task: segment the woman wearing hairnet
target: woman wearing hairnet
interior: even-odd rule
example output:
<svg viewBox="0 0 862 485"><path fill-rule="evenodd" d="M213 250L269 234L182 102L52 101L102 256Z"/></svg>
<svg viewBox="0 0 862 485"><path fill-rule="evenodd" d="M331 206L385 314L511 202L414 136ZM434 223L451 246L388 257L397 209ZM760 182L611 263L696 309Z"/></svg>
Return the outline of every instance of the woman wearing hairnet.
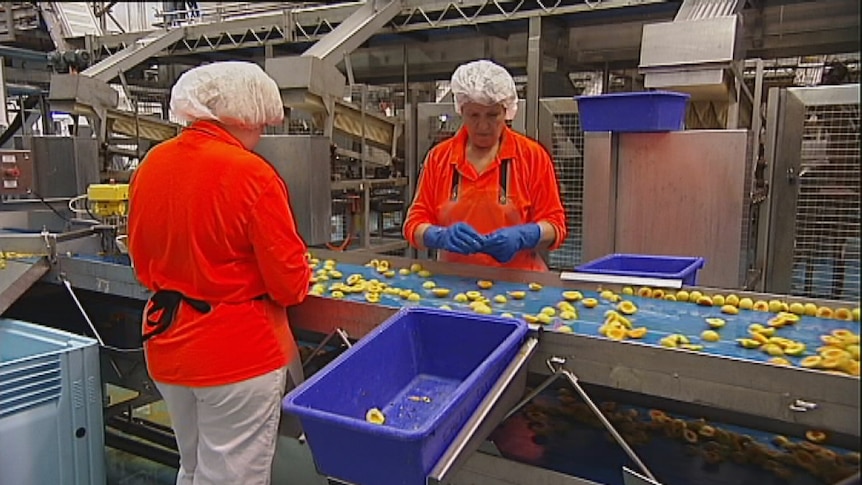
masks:
<svg viewBox="0 0 862 485"><path fill-rule="evenodd" d="M310 276L304 243L297 232L285 185L271 165L251 151L259 142L264 125L282 123L283 106L276 83L255 63L223 62L195 68L183 74L172 89L171 108L176 117L192 123L177 136L151 149L131 179L128 248L138 280L154 293L145 309L143 332L148 370L167 406L181 456L177 484L269 484L283 397L285 389L303 379L296 345L287 322L285 308L304 301Z"/></svg>
<svg viewBox="0 0 862 485"><path fill-rule="evenodd" d="M518 100L514 80L504 68L486 59L461 65L453 74L450 87L454 95L456 110L463 118L463 126L453 137L435 146L428 154L418 183L416 195L404 223L404 237L415 247L441 250L443 261L540 271L548 269L536 250L558 247L566 237L565 218L553 164L548 152L538 143L508 128L505 122L514 118Z"/></svg>

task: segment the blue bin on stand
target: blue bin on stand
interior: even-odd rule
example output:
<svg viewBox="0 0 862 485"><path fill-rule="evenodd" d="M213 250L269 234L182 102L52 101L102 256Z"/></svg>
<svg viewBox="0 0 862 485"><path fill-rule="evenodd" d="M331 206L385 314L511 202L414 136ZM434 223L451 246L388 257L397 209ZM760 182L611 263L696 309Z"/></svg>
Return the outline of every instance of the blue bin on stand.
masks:
<svg viewBox="0 0 862 485"><path fill-rule="evenodd" d="M424 485L428 474L516 354L526 336L527 324L520 320L415 307L401 310L285 397L282 410L299 418L319 472L328 477L364 485ZM382 425L366 422L366 413L373 408L381 410L386 419Z"/></svg>
<svg viewBox="0 0 862 485"><path fill-rule="evenodd" d="M623 276L682 280L684 286L695 286L697 282L697 273L705 264L705 259L701 257L685 257L627 254L611 254L577 267L576 272Z"/></svg>
<svg viewBox="0 0 862 485"><path fill-rule="evenodd" d="M678 131L684 128L686 104L690 96L688 94L664 91L648 91L650 92L619 93L591 96L576 96L581 126L584 132L659 132Z"/></svg>

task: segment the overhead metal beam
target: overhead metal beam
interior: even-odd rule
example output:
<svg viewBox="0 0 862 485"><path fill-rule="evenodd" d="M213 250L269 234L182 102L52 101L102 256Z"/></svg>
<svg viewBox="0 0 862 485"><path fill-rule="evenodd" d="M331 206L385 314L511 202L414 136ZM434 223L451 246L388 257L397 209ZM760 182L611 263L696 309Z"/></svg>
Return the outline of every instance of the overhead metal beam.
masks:
<svg viewBox="0 0 862 485"><path fill-rule="evenodd" d="M540 7L528 2L518 1L508 2L481 0L436 1L404 0L404 5L389 22L376 30L374 34L389 34L451 28L514 20L524 20L536 15L547 16L565 15L584 12L597 12L610 9L628 7L635 11L644 6L667 3L667 0L640 0L633 6L632 0L609 0L571 5ZM244 45L238 45L234 39L248 32L259 32L274 28L279 30L294 29L292 36L284 32L272 43L301 42L316 41L331 32L357 10L368 5L357 2L304 9L278 11L253 17L229 20L222 22L187 26L185 41L191 45L201 38L221 38L226 48L248 47L266 42L252 36ZM141 34L115 34L93 39L95 48L105 47L112 49L140 38ZM201 46L208 50L222 48L202 42ZM498 4L510 4L506 13L502 13ZM290 25L285 25L286 12L289 12Z"/></svg>
<svg viewBox="0 0 862 485"><path fill-rule="evenodd" d="M148 59L184 38L184 28L177 28L172 30L154 32L128 46L124 49L84 70L81 74L107 82L118 76L121 72L125 72Z"/></svg>
<svg viewBox="0 0 862 485"><path fill-rule="evenodd" d="M402 5L401 0L368 0L365 4L341 23L331 32L325 36L302 54L304 56L316 57L326 62L337 64L347 55L356 49L381 29L401 11Z"/></svg>
<svg viewBox="0 0 862 485"><path fill-rule="evenodd" d="M758 29L747 30L744 42L749 57L772 58L810 54L829 54L859 51L859 2L855 0L823 0L816 2L806 2L767 6L761 11L749 9L743 11L745 25L761 25ZM614 18L613 24L607 24L608 20L592 14L565 16L566 29L559 35L544 35L546 41L545 54L566 60L566 70L602 68L606 63L613 68L637 67L640 51L641 31L645 23L660 20L671 20L675 14L674 9L665 9L653 2L650 7L629 7ZM411 79L447 79L458 64L481 57L493 57L513 69L524 69L527 56L526 32L515 33L507 39L478 36L454 37L435 29L458 24L437 22L433 28L427 23L424 29L395 29L390 26L382 28L378 33L430 33L428 42L406 42L409 53ZM241 41L234 35L234 44L226 40L209 46L202 33L212 36L220 30L237 34L247 30L259 32L262 25L285 25L285 16L279 13L277 19L264 17L232 20L220 25L194 25L186 27L186 37L171 48L155 55L168 63L176 56L193 56L195 52L225 51L242 48L257 48L262 52L262 45L282 45L275 51L284 50L289 46L302 46L301 39L307 39L297 26L301 26L309 38L318 38L332 30L322 18L345 18L358 7L353 4L318 8L319 13L293 12L297 40L291 43L282 40L260 41L249 35L247 41ZM399 82L403 79L404 46L398 43L382 44L359 48L351 54L351 61L357 82ZM103 43L110 45L118 38L128 42L142 35L119 35L93 40L93 45L98 48ZM604 6L614 5L621 6L625 2L601 2ZM322 26L318 33L313 32L319 22ZM393 22L404 22L403 18L397 17ZM543 18L544 24L555 17ZM559 44L555 47L550 45L554 40ZM432 8L439 3L430 2Z"/></svg>

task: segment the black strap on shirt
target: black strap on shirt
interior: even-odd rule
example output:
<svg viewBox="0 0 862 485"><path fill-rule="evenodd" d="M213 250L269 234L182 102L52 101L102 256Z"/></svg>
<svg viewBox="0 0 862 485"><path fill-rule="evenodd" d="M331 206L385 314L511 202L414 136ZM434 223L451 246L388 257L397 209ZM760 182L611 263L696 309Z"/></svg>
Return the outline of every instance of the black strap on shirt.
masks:
<svg viewBox="0 0 862 485"><path fill-rule="evenodd" d="M508 170L511 159L503 159L501 162L499 172L499 185L500 189L499 200L500 204L505 204L507 200L508 188ZM460 174L455 166L453 164L453 171L450 198L451 202L457 200L460 181Z"/></svg>
<svg viewBox="0 0 862 485"><path fill-rule="evenodd" d="M146 326L153 329L144 333L142 337L143 342L167 330L173 322L180 305L183 301L199 312L205 314L210 312L211 308L210 304L204 301L190 298L177 291L169 290L157 290L150 299L150 305L146 312ZM154 322L151 317L160 311L162 312Z"/></svg>

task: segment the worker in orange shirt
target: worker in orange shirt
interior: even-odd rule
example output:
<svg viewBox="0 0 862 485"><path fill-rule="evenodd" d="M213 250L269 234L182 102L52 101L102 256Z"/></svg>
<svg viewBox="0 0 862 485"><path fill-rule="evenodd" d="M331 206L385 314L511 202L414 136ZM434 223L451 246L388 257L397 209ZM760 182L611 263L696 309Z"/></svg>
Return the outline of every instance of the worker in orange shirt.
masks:
<svg viewBox="0 0 862 485"><path fill-rule="evenodd" d="M417 187L417 191L404 223L404 236L414 247L442 250L441 261L476 264L526 270L542 271L548 269L537 251L544 248L555 249L566 239L567 229L553 163L547 151L537 142L510 129L505 122L515 117L518 99L514 81L505 68L485 59L458 66L451 79L450 88L454 96L456 110L462 117L463 125L453 137L436 145L427 155Z"/></svg>
<svg viewBox="0 0 862 485"><path fill-rule="evenodd" d="M311 272L306 261L306 246L297 231L285 184L269 163L251 151L259 142L264 125L281 123L284 115L280 93L274 81L255 63L223 62L197 67L183 74L172 89L171 110L179 119L192 123L177 136L151 149L131 179L127 246L138 280L154 293L145 308L143 331L147 368L167 406L181 457L177 484L269 484L284 393L303 379L296 345L288 324L285 308L304 301Z"/></svg>

